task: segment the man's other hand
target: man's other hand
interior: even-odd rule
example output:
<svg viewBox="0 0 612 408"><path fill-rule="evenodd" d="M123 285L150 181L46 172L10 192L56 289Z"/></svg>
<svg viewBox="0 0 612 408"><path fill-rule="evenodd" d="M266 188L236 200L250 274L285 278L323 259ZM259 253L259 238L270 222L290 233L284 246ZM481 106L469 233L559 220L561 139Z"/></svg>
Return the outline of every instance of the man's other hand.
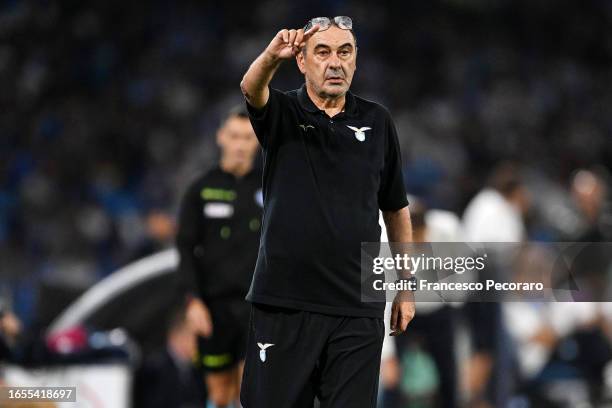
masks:
<svg viewBox="0 0 612 408"><path fill-rule="evenodd" d="M396 296L392 304L390 327L392 331L389 335L396 336L406 331L408 325L415 315L415 307L414 294L410 291L399 291Z"/></svg>

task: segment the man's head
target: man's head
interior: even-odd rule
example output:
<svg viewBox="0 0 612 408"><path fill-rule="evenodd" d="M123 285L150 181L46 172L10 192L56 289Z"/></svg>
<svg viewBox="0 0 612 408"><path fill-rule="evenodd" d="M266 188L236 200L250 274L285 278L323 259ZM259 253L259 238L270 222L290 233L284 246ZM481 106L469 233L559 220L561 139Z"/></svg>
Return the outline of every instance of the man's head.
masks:
<svg viewBox="0 0 612 408"><path fill-rule="evenodd" d="M488 182L489 186L499 192L503 197L523 214L527 213L531 205L531 197L523 179L521 166L517 163L507 161L503 161L493 169Z"/></svg>
<svg viewBox="0 0 612 408"><path fill-rule="evenodd" d="M226 162L230 167L251 165L255 157L258 146L258 142L247 113L243 108L235 108L229 112L217 132L217 143L221 150L222 161Z"/></svg>
<svg viewBox="0 0 612 408"><path fill-rule="evenodd" d="M584 169L579 169L574 175L571 184L571 194L579 208L589 222L596 222L600 215L606 199L606 185L603 177L599 175L597 171L593 171Z"/></svg>
<svg viewBox="0 0 612 408"><path fill-rule="evenodd" d="M322 98L335 98L343 96L349 89L356 67L357 48L355 35L352 30L332 19L329 23L329 27L324 29L320 28L306 43L301 52L296 55L297 64L300 70L305 76L306 84L309 89Z"/></svg>

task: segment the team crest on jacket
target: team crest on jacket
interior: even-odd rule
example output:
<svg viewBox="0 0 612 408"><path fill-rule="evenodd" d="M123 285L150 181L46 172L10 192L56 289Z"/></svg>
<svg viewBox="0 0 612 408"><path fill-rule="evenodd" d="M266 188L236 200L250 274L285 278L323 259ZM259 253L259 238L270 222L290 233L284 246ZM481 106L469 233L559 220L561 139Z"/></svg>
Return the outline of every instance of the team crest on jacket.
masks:
<svg viewBox="0 0 612 408"><path fill-rule="evenodd" d="M369 127L363 127L359 128L352 126L347 125L347 127L355 132L355 137L358 141L362 142L365 141L365 131L370 130L372 129Z"/></svg>
<svg viewBox="0 0 612 408"><path fill-rule="evenodd" d="M260 349L259 355L262 362L265 362L266 360L266 349L272 346L274 346L274 344L266 343L265 344L261 343L258 342L257 344Z"/></svg>

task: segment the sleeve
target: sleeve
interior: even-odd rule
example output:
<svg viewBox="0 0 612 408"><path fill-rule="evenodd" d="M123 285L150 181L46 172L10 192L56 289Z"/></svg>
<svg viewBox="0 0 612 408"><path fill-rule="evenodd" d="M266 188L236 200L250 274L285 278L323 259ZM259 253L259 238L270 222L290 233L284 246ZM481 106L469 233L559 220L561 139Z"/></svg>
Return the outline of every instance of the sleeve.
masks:
<svg viewBox="0 0 612 408"><path fill-rule="evenodd" d="M253 107L245 100L246 105L250 121L262 148L267 149L274 141L274 135L279 133L280 126L282 98L285 96L282 92L273 88L269 88L270 92L269 98L267 103L263 108L259 109Z"/></svg>
<svg viewBox="0 0 612 408"><path fill-rule="evenodd" d="M201 243L200 228L200 223L201 209L198 188L198 184L194 183L186 192L181 202L179 216L179 222L176 242L179 255L178 282L179 289L186 294L197 296L197 283L196 276L197 270L196 247Z"/></svg>
<svg viewBox="0 0 612 408"><path fill-rule="evenodd" d="M386 134L384 164L378 196L378 200L379 208L383 211L393 211L401 209L408 205L403 179L401 157L397 132L394 123L388 115Z"/></svg>

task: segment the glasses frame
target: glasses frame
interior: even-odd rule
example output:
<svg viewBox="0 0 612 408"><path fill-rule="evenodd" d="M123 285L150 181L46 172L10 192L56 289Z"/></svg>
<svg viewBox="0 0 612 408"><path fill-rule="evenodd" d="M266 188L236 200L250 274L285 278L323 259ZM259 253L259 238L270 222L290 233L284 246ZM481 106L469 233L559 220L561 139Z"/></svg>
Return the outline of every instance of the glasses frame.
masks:
<svg viewBox="0 0 612 408"><path fill-rule="evenodd" d="M319 31L324 31L328 29L333 25L335 25L341 29L346 30L352 30L353 26L351 17L346 16L337 16L332 18L326 17L315 17L308 21L303 30L306 32L311 29L315 25L319 25Z"/></svg>

